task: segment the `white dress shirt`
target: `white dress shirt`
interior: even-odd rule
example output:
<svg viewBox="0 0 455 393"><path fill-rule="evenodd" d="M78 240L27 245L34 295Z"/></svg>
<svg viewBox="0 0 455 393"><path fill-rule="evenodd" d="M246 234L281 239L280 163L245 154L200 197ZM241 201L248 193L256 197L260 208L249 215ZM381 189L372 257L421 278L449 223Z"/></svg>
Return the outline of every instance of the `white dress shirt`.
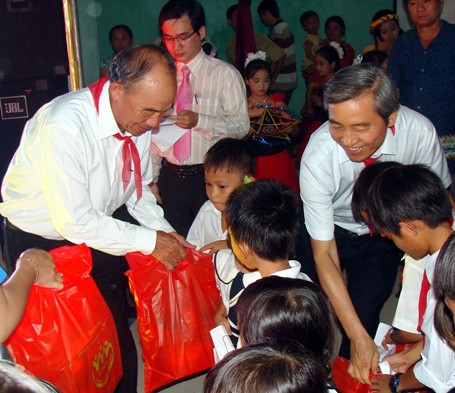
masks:
<svg viewBox="0 0 455 393"><path fill-rule="evenodd" d="M201 49L200 53L186 65L190 68L191 74L190 78L193 94L192 111L197 112L199 117L197 125L191 131L191 156L182 163L177 160L173 153L173 146L162 153L154 144L151 150L160 157L165 157L167 161L177 165L188 165L201 164L208 149L219 140L225 137L242 138L249 131L249 118L247 109L245 84L239 72L231 65L221 60L209 56ZM177 72L177 83L179 87L182 80L182 68L185 64L176 62ZM158 168L155 166L155 175Z"/></svg>
<svg viewBox="0 0 455 393"><path fill-rule="evenodd" d="M306 227L311 237L317 240L330 240L334 238L334 224L347 230L361 235L369 233L368 227L354 220L351 209L352 191L356 181L365 164L351 161L339 144L332 139L329 130L329 123L325 122L312 136L302 158L299 176L301 197L304 205L304 214ZM405 106L401 106L399 110L395 125L395 135L388 129L383 145L374 153L373 157L380 157L378 162L389 161L395 161L405 164L422 164L427 166L440 176L446 188L451 185L451 179L441 145L433 125L428 119Z"/></svg>
<svg viewBox="0 0 455 393"><path fill-rule="evenodd" d="M200 209L187 235L187 241L192 244L195 245L198 250L204 246L215 241L227 239L227 230L222 230L222 214L213 204L209 199Z"/></svg>
<svg viewBox="0 0 455 393"><path fill-rule="evenodd" d="M66 94L43 106L26 125L20 143L3 181L2 192L4 202L0 204L0 213L20 229L49 239L60 240L64 239L77 244L84 242L90 247L115 255L122 255L128 252L139 251L148 254L154 250L156 239L156 230L173 231L169 223L164 219L163 214L148 186L152 179L152 165L149 151L151 136L149 132L137 137L132 137L141 158L142 184L142 198L136 203L134 175L124 192L121 175L123 165L122 154L123 143L112 136L120 131L111 110L107 82L104 86L100 97L98 114L94 105L93 97L88 88ZM142 226L134 225L111 218L112 213L125 202L132 216L140 222Z"/></svg>

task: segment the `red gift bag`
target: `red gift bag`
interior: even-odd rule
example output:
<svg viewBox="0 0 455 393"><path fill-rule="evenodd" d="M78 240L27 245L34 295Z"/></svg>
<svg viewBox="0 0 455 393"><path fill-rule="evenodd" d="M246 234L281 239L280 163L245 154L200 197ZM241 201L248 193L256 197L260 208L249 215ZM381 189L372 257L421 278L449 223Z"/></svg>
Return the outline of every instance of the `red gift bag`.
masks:
<svg viewBox="0 0 455 393"><path fill-rule="evenodd" d="M56 270L63 273L64 288L60 290L49 289L35 286L32 287L24 316L21 322L6 342L13 359L37 377L49 381L64 393L77 392L92 393L113 392L122 375L122 365L116 329L112 315L95 283L89 274L92 266L90 251L86 244L75 246L64 246L51 251L56 265Z"/></svg>
<svg viewBox="0 0 455 393"><path fill-rule="evenodd" d="M137 310L138 329L144 363L144 386L147 393L181 378L189 376L209 368L214 364L213 345L209 331L214 327L214 316L221 303L219 292L216 286L213 266L211 256L188 249L186 261L180 263L171 272L153 257L137 253L126 254L126 258L131 268L126 274L129 279L130 287L135 299Z"/></svg>
<svg viewBox="0 0 455 393"><path fill-rule="evenodd" d="M350 362L348 359L338 356L334 360L332 367L332 377L336 388L342 393L368 393L370 385L362 383L354 378L348 373L348 369ZM370 378L375 376L370 372Z"/></svg>

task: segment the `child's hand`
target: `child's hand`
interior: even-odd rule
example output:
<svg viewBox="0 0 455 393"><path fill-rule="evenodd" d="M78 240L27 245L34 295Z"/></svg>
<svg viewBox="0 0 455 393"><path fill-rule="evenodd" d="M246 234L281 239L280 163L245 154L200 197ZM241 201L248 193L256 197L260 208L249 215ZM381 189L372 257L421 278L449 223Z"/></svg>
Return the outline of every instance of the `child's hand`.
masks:
<svg viewBox="0 0 455 393"><path fill-rule="evenodd" d="M400 372L404 373L421 358L421 351L423 348L423 341L419 341L408 348L400 352L384 357L383 361L387 361L390 365L391 369L394 373L396 372Z"/></svg>
<svg viewBox="0 0 455 393"><path fill-rule="evenodd" d="M228 249L227 241L225 240L218 240L220 241L215 241L208 244L202 247L200 250L202 252L208 251L208 255L212 255L219 250L224 249Z"/></svg>

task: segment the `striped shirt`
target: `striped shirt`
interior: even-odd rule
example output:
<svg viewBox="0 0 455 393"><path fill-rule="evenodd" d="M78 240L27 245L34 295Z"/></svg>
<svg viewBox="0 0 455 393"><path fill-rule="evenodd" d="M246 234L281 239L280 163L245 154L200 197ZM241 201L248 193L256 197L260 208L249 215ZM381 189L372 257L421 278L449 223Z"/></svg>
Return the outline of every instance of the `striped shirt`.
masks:
<svg viewBox="0 0 455 393"><path fill-rule="evenodd" d="M271 88L274 91L287 91L295 89L297 85L296 63L295 56L295 44L293 31L288 24L281 20L276 24L270 28L269 37L272 41L283 49L286 54L286 57L281 71Z"/></svg>
<svg viewBox="0 0 455 393"><path fill-rule="evenodd" d="M198 124L192 129L191 138L191 156L181 164L174 156L172 146L164 152L152 148L153 153L157 151L159 157L165 157L167 161L176 165L188 165L201 164L208 149L220 139L227 137L241 138L249 131L249 118L247 110L245 85L239 72L231 65L223 61L206 55L202 49L199 54L186 65L190 68L191 74L190 78L193 91L192 111L199 113ZM182 68L185 64L176 62L177 72L177 83L179 87L182 80Z"/></svg>

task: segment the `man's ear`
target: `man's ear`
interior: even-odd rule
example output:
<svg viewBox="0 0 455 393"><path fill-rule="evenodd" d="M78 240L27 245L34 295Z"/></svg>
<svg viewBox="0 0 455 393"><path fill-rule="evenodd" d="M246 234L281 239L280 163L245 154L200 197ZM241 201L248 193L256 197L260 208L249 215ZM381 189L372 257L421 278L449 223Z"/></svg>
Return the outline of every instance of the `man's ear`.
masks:
<svg viewBox="0 0 455 393"><path fill-rule="evenodd" d="M393 112L389 117L388 120L388 127L390 127L394 126L395 123L398 115L398 111Z"/></svg>
<svg viewBox="0 0 455 393"><path fill-rule="evenodd" d="M118 82L111 82L109 88L110 98L115 102L119 101L119 100L122 95L124 91L124 87L122 83Z"/></svg>
<svg viewBox="0 0 455 393"><path fill-rule="evenodd" d="M203 26L198 30L198 33L202 41L206 36L206 28L207 27Z"/></svg>

